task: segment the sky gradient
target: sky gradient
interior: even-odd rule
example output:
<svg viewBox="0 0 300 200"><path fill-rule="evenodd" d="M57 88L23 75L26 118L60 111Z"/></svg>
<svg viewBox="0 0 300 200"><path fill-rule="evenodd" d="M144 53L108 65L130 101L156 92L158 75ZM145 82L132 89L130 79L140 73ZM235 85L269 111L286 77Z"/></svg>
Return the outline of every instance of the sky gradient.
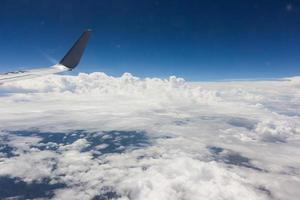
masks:
<svg viewBox="0 0 300 200"><path fill-rule="evenodd" d="M139 77L166 77L172 75L180 76L188 80L208 80L274 78L300 75L300 1L270 0L251 0L210 1L182 0L164 1L118 0L85 1L15 0L3 0L0 4L0 71L6 71L18 69L25 67L37 67L51 65L54 59L59 61L84 29L90 28L94 30L91 40L80 66L75 72L86 72L101 71L111 75L117 76L127 71Z"/></svg>

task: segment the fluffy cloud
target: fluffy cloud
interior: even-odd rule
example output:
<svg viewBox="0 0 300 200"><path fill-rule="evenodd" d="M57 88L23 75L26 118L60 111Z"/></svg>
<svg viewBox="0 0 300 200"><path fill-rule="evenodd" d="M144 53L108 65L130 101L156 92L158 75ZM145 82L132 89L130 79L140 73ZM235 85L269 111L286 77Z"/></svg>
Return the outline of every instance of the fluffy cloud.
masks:
<svg viewBox="0 0 300 200"><path fill-rule="evenodd" d="M124 199L290 199L296 199L300 194L297 188L300 186L300 152L298 148L300 139L300 81L298 77L269 81L252 81L208 82L191 83L175 77L164 79L152 78L140 79L127 73L120 77L111 77L99 72L74 76L50 76L2 85L0 89L0 107L1 111L0 122L0 177L16 178L30 184L47 180L50 185L60 184L63 186L52 190L51 199L91 199L95 198Z"/></svg>

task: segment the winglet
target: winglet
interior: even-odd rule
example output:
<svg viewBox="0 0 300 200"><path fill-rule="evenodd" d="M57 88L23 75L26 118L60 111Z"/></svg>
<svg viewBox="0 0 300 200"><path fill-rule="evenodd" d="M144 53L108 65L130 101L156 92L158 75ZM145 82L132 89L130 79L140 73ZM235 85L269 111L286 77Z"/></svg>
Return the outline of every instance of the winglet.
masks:
<svg viewBox="0 0 300 200"><path fill-rule="evenodd" d="M91 30L89 29L85 31L84 31L80 37L72 47L63 58L59 63L60 64L65 66L71 70L75 68L79 63L86 46L90 36Z"/></svg>

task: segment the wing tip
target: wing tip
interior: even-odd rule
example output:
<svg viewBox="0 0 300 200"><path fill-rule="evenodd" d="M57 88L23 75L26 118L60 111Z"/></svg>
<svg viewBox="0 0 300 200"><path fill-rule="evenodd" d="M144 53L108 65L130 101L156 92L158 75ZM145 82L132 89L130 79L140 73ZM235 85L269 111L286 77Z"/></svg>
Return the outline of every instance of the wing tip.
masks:
<svg viewBox="0 0 300 200"><path fill-rule="evenodd" d="M90 35L90 34L92 31L92 29L86 29L68 52L59 63L65 66L71 70L72 70L78 65L83 54L89 39Z"/></svg>

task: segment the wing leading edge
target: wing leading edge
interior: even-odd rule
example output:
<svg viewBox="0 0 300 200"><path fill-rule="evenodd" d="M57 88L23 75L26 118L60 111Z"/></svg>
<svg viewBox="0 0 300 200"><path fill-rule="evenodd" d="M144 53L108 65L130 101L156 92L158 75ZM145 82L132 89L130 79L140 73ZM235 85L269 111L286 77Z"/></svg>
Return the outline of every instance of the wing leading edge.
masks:
<svg viewBox="0 0 300 200"><path fill-rule="evenodd" d="M0 74L0 84L7 82L15 81L20 80L29 79L50 74L54 74L66 71L70 71L72 70L78 65L83 54L87 44L90 36L91 30L87 30L82 33L82 34L72 47L58 64L49 67L32 69L26 70L21 70L4 73Z"/></svg>

